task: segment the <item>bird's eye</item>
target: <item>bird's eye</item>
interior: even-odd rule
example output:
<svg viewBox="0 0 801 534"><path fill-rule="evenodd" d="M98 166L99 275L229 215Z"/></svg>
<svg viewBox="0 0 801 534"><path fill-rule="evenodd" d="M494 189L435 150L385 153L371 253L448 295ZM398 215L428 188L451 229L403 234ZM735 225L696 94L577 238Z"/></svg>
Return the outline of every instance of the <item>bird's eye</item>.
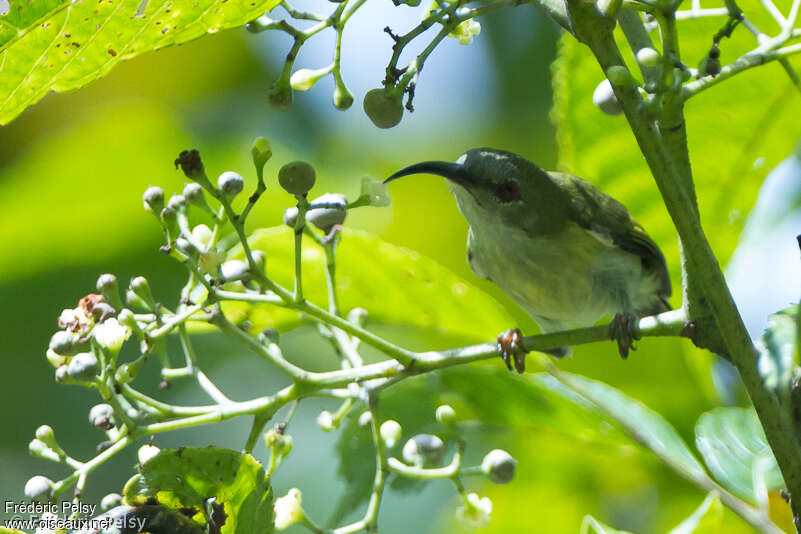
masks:
<svg viewBox="0 0 801 534"><path fill-rule="evenodd" d="M499 185L497 189L497 195L500 200L505 203L518 199L519 195L519 189L517 183L511 180L509 180Z"/></svg>

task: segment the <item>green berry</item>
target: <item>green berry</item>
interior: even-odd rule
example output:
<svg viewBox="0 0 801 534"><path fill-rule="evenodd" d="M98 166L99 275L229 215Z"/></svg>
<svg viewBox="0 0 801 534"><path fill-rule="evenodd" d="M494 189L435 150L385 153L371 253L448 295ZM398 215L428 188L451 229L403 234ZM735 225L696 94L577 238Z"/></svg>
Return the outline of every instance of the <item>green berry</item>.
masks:
<svg viewBox="0 0 801 534"><path fill-rule="evenodd" d="M310 164L304 161L294 161L283 165L279 171L279 185L289 193L295 195L304 195L308 193L314 185L315 181L315 170Z"/></svg>
<svg viewBox="0 0 801 534"><path fill-rule="evenodd" d="M403 115L403 107L400 95L397 95L386 88L376 88L367 92L364 98L363 105L365 112L375 126L384 129L392 128L399 123Z"/></svg>

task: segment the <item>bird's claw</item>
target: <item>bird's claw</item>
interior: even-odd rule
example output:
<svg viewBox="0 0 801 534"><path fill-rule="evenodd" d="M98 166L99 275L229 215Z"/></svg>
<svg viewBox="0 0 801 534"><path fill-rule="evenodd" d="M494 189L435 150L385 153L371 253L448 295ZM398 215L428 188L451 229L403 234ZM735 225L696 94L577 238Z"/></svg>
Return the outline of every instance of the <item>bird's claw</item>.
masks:
<svg viewBox="0 0 801 534"><path fill-rule="evenodd" d="M506 331L498 335L497 342L498 351L510 372L512 369L512 360L514 360L514 369L521 374L525 372L525 357L527 353L522 346L522 333L517 327Z"/></svg>
<svg viewBox="0 0 801 534"><path fill-rule="evenodd" d="M610 324L610 339L617 341L619 352L623 360L628 357L629 350L633 351L637 350L633 342L642 338L636 332L637 317L634 314L627 312L616 314Z"/></svg>

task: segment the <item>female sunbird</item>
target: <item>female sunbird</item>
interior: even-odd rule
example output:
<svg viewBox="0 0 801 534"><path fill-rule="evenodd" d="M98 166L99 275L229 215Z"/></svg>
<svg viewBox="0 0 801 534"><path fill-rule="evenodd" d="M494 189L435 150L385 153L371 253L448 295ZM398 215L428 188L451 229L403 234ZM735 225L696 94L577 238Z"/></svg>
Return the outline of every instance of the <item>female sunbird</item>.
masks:
<svg viewBox="0 0 801 534"><path fill-rule="evenodd" d="M544 333L589 326L605 316L614 316L609 337L617 340L621 357L626 358L632 346L635 318L668 311L671 286L664 256L658 247L622 204L581 178L568 174L545 171L517 154L490 148L475 148L467 151L453 163L432 161L411 165L390 176L387 181L414 174L430 174L444 177L449 180L460 211L468 222L467 259L474 273L496 284L534 319ZM521 333L517 328L498 335L499 352L511 371L511 355L517 371L524 372L524 352L520 346ZM570 349L562 348L551 353L563 357Z"/></svg>

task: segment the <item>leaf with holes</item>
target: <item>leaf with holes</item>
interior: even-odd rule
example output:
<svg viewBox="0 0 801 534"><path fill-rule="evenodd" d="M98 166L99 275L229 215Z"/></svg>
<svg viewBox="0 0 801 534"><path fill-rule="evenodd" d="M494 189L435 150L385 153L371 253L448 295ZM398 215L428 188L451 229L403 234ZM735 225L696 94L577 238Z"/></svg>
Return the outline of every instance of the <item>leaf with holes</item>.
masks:
<svg viewBox="0 0 801 534"><path fill-rule="evenodd" d="M10 0L9 11L0 17L0 125L10 122L26 108L41 99L51 90L62 92L77 89L108 73L120 61L171 45L184 43L210 33L243 25L280 4L277 0Z"/></svg>

